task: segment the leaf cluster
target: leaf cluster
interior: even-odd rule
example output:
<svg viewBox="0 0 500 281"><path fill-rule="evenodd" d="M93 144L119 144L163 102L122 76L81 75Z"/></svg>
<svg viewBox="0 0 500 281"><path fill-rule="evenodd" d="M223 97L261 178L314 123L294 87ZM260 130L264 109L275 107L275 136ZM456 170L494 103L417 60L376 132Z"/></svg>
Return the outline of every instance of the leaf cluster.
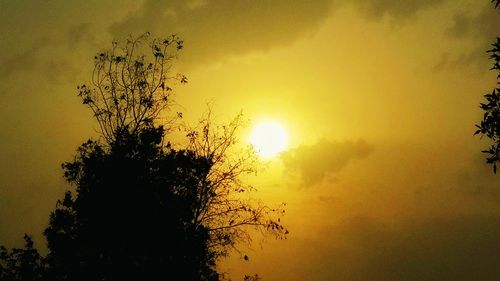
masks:
<svg viewBox="0 0 500 281"><path fill-rule="evenodd" d="M493 167L494 174L497 170L497 166L500 162L500 87L498 87L500 84L500 38L496 37L496 42L492 44L492 49L486 51L490 54L490 58L494 61L491 70L496 71L497 75L497 87L493 89L490 93L484 95L485 102L480 103L480 108L484 111L483 118L479 124L476 124L476 130L474 134L475 135L485 136L494 143L489 148L482 151L483 153L487 154L486 163L491 164ZM498 8L500 4L500 0L491 0L495 4L495 8Z"/></svg>
<svg viewBox="0 0 500 281"><path fill-rule="evenodd" d="M2 246L0 246L0 281L41 281L43 277L43 273L45 270L45 262L43 258L34 247L33 241L31 237L25 234L24 239L25 244L23 248L14 248L9 250Z"/></svg>

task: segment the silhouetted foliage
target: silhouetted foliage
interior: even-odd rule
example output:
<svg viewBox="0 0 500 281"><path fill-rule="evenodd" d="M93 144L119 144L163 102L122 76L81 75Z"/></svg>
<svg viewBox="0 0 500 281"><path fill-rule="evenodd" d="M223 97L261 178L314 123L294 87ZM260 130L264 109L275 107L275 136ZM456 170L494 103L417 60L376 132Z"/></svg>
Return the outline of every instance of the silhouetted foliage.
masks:
<svg viewBox="0 0 500 281"><path fill-rule="evenodd" d="M500 88L497 87L489 93L485 95L486 102L480 104L480 108L484 111L483 119L480 124L476 125L477 129L475 133L487 137L493 141L493 143L490 148L482 151L488 155L485 161L489 164L492 164L494 173L497 171L497 165L500 161ZM496 42L492 44L492 49L488 50L490 54L490 58L494 61L493 66L491 69L497 72L497 80L500 80L500 38L496 37ZM493 0L492 3L494 3L496 8L498 8L500 4L500 0ZM498 81L496 85L500 85L500 81Z"/></svg>
<svg viewBox="0 0 500 281"><path fill-rule="evenodd" d="M243 281L258 281L262 279L258 276L260 275L254 274L256 275L245 275Z"/></svg>
<svg viewBox="0 0 500 281"><path fill-rule="evenodd" d="M38 252L34 247L34 244L30 236L26 235L24 237L25 244L24 248L16 248L9 250L2 246L0 246L0 281L37 281L42 280L45 270L45 262Z"/></svg>
<svg viewBox="0 0 500 281"><path fill-rule="evenodd" d="M47 241L48 255L42 258L33 247L32 239L26 236L25 249L0 249L0 281L41 280L45 281L158 280L214 281L224 279L216 270L216 263L240 243L251 241L249 226L278 238L285 238L288 232L281 224L280 217L284 212L281 208L271 208L257 200L243 199L253 188L241 181L241 176L255 172L255 156L252 150L235 150L236 133L241 124L241 114L225 126L214 125L210 112L203 116L196 128L183 127L187 139L184 148L175 148L166 138L176 119L182 117L181 113L161 124L158 118L170 106L172 89L168 84L172 80L185 84L188 80L182 75L169 76L172 61L183 44L175 35L165 40L153 39L149 43L150 56L143 53L147 33L139 38L127 40L125 44L113 43L112 49L96 55L92 83L77 87L83 103L91 109L98 123L101 139L87 141L79 147L74 160L63 164L64 177L72 187L56 205L44 234ZM246 276L244 280L260 280L256 276Z"/></svg>
<svg viewBox="0 0 500 281"><path fill-rule="evenodd" d="M187 83L187 78L182 74L171 75L172 61L177 57L177 53L183 48L183 41L174 35L165 39L153 39L145 46L144 41L148 40L149 32L139 37L128 39L125 44L121 45L114 41L111 50L99 53L94 58L94 68L91 83L79 86L78 91L83 103L91 109L100 127L100 131L107 142L112 142L116 131L126 129L133 133L152 124L161 112L168 107L171 101L170 97L172 90L171 83L178 81L182 83Z"/></svg>
<svg viewBox="0 0 500 281"><path fill-rule="evenodd" d="M144 127L135 135L126 130L115 133L114 140L108 148L94 141L88 141L79 148L76 160L63 164L66 179L77 187L75 193L67 192L63 200L58 202L56 210L52 213L49 226L45 232L50 252L47 258L49 266L48 276L52 280L163 280L178 276L185 280L219 280L215 268L215 256L208 248L209 234L207 227L194 224L199 183L205 178L210 169L210 163L207 159L198 157L190 151L167 149L161 145L164 132L163 127Z"/></svg>

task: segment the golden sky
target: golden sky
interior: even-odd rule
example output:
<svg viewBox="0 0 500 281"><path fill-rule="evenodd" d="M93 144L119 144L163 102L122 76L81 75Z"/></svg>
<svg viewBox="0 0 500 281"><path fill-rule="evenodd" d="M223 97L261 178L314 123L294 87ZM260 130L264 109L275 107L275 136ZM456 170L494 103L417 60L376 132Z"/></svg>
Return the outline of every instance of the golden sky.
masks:
<svg viewBox="0 0 500 281"><path fill-rule="evenodd" d="M147 31L158 37L176 33L184 39L185 47L177 63L178 70L187 75L190 83L176 88L175 98L188 122L196 120L205 109L207 102L213 102L213 112L223 121L241 111L254 123L266 118L278 120L289 132L289 147L281 156L270 161L255 181L262 197L270 202L288 202L285 222L291 233L288 240L257 243L249 250L250 262L244 262L238 254L223 264L225 270L237 277L244 273L258 273L266 280L280 281L361 280L499 280L500 269L500 180L485 163L480 150L489 143L471 135L482 114L478 106L484 94L495 86L496 80L485 52L499 33L500 15L487 0L361 0L273 1L195 0L189 1L28 0L0 2L0 207L0 244L18 244L25 232L40 235L58 198L67 187L62 178L61 162L70 160L77 146L96 133L90 114L76 96L76 87L90 78L93 54L108 47L111 41ZM249 141L242 133L242 142Z"/></svg>

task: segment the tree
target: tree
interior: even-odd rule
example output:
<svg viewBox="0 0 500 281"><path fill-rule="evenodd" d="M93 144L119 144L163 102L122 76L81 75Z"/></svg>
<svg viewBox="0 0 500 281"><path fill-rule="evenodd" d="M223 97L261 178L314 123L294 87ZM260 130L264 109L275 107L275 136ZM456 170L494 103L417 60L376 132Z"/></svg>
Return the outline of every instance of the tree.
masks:
<svg viewBox="0 0 500 281"><path fill-rule="evenodd" d="M500 89L498 85L500 85L500 38L496 37L496 42L492 44L493 48L487 51L490 55L490 58L494 61L493 66L491 69L497 72L497 83L497 87L492 90L492 92L485 95L486 102L480 104L480 108L484 111L483 119L480 123L476 125L477 129L475 135L485 136L490 139L493 143L490 148L482 151L482 152L487 154L486 161L487 163L492 165L495 174L497 170L497 164L500 163ZM492 1L497 9L500 5L500 0L492 0Z"/></svg>
<svg viewBox="0 0 500 281"><path fill-rule="evenodd" d="M231 156L237 140L236 133L241 124L241 114L226 126L215 126L209 111L195 128L183 128L188 141L184 148L174 149L168 138L168 133L183 114L177 113L165 122L160 122L170 108L172 83L187 83L186 77L179 74L171 76L172 64L183 44L175 35L165 39L148 40L149 33L138 38L127 40L125 44L113 43L111 50L99 53L95 58L92 82L78 87L78 93L84 105L90 108L99 126L100 140L88 140L78 148L74 160L63 164L64 177L73 188L67 191L63 199L58 201L44 234L47 241L48 255L35 260L42 265L34 267L43 280L168 280L178 278L182 280L220 280L224 277L216 272L216 263L240 243L250 241L249 226L281 239L288 235L279 218L284 212L281 208L271 208L257 200L246 200L242 196L254 189L241 181L241 176L254 172L255 157L250 150ZM17 272L14 265L22 262L19 255L13 255L4 249L7 264L0 274ZM27 245L27 251L32 249L32 243ZM26 280L15 277L15 281Z"/></svg>
<svg viewBox="0 0 500 281"><path fill-rule="evenodd" d="M279 217L284 211L280 208L271 208L258 201L243 200L241 195L254 189L240 180L242 175L255 172L255 155L250 151L230 156L233 146L237 143L236 133L241 124L241 115L237 116L230 124L223 126L214 125L210 112L203 116L198 127L185 129L188 140L187 149L175 151L166 139L167 128L156 123L159 114L169 107L172 88L169 82L187 83L184 75L169 75L172 61L182 46L182 41L175 36L164 40L154 39L149 43L150 57L138 52L148 34L135 39L128 40L124 46L113 43L111 51L100 53L95 58L92 86L83 85L78 88L84 104L90 108L98 122L106 145L95 142L88 142L81 147L76 161L64 165L66 179L77 186L77 197L73 200L69 194L62 206L70 209L69 213L84 214L81 201L93 194L97 200L104 200L102 204L90 201L95 216L86 220L97 220L112 210L121 210L124 206L109 207L116 196L126 196L122 201L129 203L142 196L147 196L149 205L163 208L160 213L179 223L178 236L171 234L170 240L177 244L182 237L199 237L197 250L188 255L205 258L197 261L200 272L208 272L208 276L215 276L214 266L217 259L223 257L240 242L247 242L252 240L247 227L255 227L282 239L288 232L282 225ZM96 160L117 155L119 160L112 158L110 166L94 166ZM136 217L139 222L154 215L147 213L139 214L127 213L123 218ZM120 188L106 195L102 195L103 183ZM157 233L162 233L162 226L158 226L158 219L146 227ZM135 190L129 197L125 195L122 186ZM128 162L132 159L140 162L128 167L121 167ZM51 222L57 222L57 214L53 214ZM50 228L46 232L50 247L50 232ZM182 262L182 258L176 257L171 259ZM177 265L171 268L179 269L183 266ZM186 254L185 250L181 251L177 255ZM182 117L182 113L176 113L178 118ZM172 218L173 213L182 214ZM142 182L136 183L139 175ZM96 210L95 205L104 207ZM104 173L97 177L96 172ZM166 124L171 127L173 121ZM86 179L90 175L92 180Z"/></svg>

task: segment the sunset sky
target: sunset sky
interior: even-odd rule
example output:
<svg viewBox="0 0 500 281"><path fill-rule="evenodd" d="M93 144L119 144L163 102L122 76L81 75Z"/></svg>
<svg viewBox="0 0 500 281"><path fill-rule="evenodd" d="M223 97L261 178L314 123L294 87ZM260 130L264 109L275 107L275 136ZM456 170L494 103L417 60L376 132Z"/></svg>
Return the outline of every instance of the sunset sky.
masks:
<svg viewBox="0 0 500 281"><path fill-rule="evenodd" d="M254 245L242 249L251 259L245 262L238 252L221 264L221 269L238 280L244 274L258 273L266 281L378 280L383 281L406 280L500 280L500 175L494 175L481 152L489 143L474 136L474 125L483 118L479 105L483 95L495 87L496 79L486 52L500 31L500 14L488 0L287 0L262 1L202 0L181 1L41 0L2 1L0 5L0 245L20 245L24 232L33 234L38 245L43 246L41 234L48 221L48 216L67 186L62 177L61 162L72 160L76 148L90 137L97 137L96 124L77 96L76 86L90 80L94 53L110 47L111 40L122 40L149 31L156 38L176 33L186 42L174 69L188 76L189 84L175 86L175 111L183 111L186 123L194 123L211 103L217 120L226 121L241 111L250 121L239 137L244 145L250 144L252 128L267 119L280 124L287 133L287 147L280 155L263 159L263 167L257 177L249 178L259 190L257 196L270 203L287 202L287 212L284 221L291 233L285 242L257 236Z"/></svg>

